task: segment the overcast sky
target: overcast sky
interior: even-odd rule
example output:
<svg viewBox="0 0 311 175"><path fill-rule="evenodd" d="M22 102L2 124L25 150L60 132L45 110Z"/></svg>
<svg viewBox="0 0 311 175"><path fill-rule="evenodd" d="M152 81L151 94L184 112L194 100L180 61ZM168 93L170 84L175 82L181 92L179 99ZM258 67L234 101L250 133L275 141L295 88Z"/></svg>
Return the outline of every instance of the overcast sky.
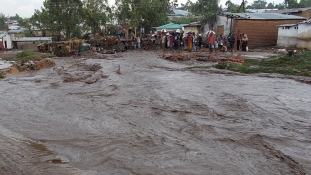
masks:
<svg viewBox="0 0 311 175"><path fill-rule="evenodd" d="M5 16L15 16L15 14L17 14L22 17L24 18L27 17L31 17L34 12L35 9L41 9L41 5L42 7L43 5L44 0L1 0L0 3L0 13L5 14ZM236 4L241 4L242 0L232 0L230 1ZM186 4L187 0L178 0L178 4L182 3ZM274 3L277 4L283 2L283 0L274 0ZM108 0L110 6L114 4L114 0ZM220 0L220 4L224 5L227 0ZM249 0L248 4L252 4L253 2L253 0ZM273 0L269 1L270 0L267 0L268 4L269 2L273 2ZM195 2L197 0L192 0L192 2Z"/></svg>

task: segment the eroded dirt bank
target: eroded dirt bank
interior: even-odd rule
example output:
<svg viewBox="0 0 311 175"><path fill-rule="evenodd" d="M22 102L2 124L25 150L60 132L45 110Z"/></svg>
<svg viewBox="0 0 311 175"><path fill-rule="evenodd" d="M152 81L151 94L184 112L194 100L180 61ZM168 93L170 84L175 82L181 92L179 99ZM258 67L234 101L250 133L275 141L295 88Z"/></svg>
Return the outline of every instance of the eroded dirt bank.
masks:
<svg viewBox="0 0 311 175"><path fill-rule="evenodd" d="M134 52L111 55L104 59L74 59L70 58L54 59L58 70L44 69L34 72L27 72L9 76L0 82L1 99L0 104L0 174L99 174L165 174L169 175L212 174L311 174L311 107L311 86L294 80L262 77L183 71L185 65L157 58L157 53L148 52L140 53Z"/></svg>

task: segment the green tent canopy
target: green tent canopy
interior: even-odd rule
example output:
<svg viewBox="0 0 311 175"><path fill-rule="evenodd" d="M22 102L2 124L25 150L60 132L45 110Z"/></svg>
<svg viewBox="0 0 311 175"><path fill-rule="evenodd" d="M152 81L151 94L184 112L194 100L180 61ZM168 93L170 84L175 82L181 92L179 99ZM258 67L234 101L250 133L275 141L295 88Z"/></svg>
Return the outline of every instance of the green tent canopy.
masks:
<svg viewBox="0 0 311 175"><path fill-rule="evenodd" d="M183 26L189 25L187 24L178 24L170 23L168 24L167 24L157 27L156 28L157 31L164 29L169 30L167 31L177 30L175 29L180 29L181 30Z"/></svg>

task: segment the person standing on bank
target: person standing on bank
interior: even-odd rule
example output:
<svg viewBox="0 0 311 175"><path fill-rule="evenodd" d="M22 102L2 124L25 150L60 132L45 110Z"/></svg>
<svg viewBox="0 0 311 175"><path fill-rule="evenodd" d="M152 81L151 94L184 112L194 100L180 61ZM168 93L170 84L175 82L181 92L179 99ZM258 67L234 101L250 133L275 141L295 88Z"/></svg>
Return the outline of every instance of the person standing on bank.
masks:
<svg viewBox="0 0 311 175"><path fill-rule="evenodd" d="M224 40L223 36L222 35L218 35L220 36L216 39L218 42L219 50L223 50Z"/></svg>
<svg viewBox="0 0 311 175"><path fill-rule="evenodd" d="M188 51L191 52L192 51L192 47L193 41L192 33L189 32L188 35L187 39Z"/></svg>
<svg viewBox="0 0 311 175"><path fill-rule="evenodd" d="M199 51L201 51L202 39L202 35L200 33L197 39L198 41L198 45Z"/></svg>
<svg viewBox="0 0 311 175"><path fill-rule="evenodd" d="M234 42L235 44L235 39L234 34L229 34L228 39L230 50L232 52L233 52Z"/></svg>
<svg viewBox="0 0 311 175"><path fill-rule="evenodd" d="M237 33L236 37L237 43L237 51L239 51L241 47L242 35L240 32L240 30L238 30Z"/></svg>
<svg viewBox="0 0 311 175"><path fill-rule="evenodd" d="M246 34L243 34L242 43L242 51L248 51L248 38Z"/></svg>
<svg viewBox="0 0 311 175"><path fill-rule="evenodd" d="M164 32L162 32L161 37L161 48L163 49L167 47L165 47L166 43L165 45L165 40L166 36L165 36Z"/></svg>
<svg viewBox="0 0 311 175"><path fill-rule="evenodd" d="M213 52L215 41L215 35L214 37L213 33L212 31L208 38L208 46L211 54Z"/></svg>
<svg viewBox="0 0 311 175"><path fill-rule="evenodd" d="M137 49L140 49L141 47L141 39L139 34L137 37Z"/></svg>
<svg viewBox="0 0 311 175"><path fill-rule="evenodd" d="M194 32L192 33L193 37L192 35L193 39L192 37L193 41L193 50L192 51L196 52L197 44L197 36Z"/></svg>

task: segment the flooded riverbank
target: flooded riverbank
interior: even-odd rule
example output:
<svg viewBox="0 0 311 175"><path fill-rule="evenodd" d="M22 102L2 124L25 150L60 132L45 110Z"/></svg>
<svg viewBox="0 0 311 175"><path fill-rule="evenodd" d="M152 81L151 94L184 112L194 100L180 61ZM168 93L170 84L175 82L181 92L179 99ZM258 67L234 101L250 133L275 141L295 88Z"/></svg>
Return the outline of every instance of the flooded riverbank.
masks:
<svg viewBox="0 0 311 175"><path fill-rule="evenodd" d="M55 58L56 67L65 67L57 72L51 68L11 75L0 81L1 100L0 105L0 174L149 174L187 175L193 174L311 174L311 122L310 115L311 89L310 85L287 79L262 77L249 75L225 74L220 73L187 71L183 69L189 65L163 60L155 52L128 52L109 56L105 59L77 58ZM195 63L206 65L210 63Z"/></svg>

